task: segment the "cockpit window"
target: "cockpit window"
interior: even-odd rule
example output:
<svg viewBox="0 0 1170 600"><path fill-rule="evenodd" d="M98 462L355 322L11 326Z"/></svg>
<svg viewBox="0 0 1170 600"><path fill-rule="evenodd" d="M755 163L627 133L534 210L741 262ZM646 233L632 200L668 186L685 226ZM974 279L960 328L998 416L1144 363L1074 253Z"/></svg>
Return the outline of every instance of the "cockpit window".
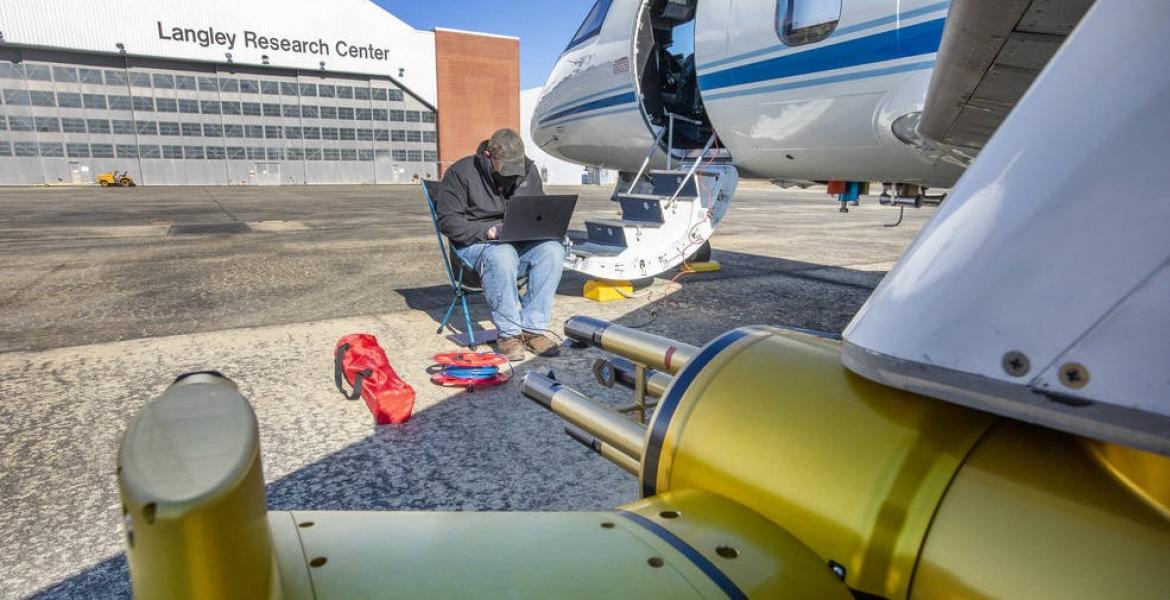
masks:
<svg viewBox="0 0 1170 600"><path fill-rule="evenodd" d="M577 46L595 36L600 32L601 28L611 4L613 0L598 0L594 5L579 28L566 49L567 50Z"/></svg>
<svg viewBox="0 0 1170 600"><path fill-rule="evenodd" d="M842 0L778 0L776 27L782 41L789 46L794 46L818 42L828 37L836 27L840 17Z"/></svg>

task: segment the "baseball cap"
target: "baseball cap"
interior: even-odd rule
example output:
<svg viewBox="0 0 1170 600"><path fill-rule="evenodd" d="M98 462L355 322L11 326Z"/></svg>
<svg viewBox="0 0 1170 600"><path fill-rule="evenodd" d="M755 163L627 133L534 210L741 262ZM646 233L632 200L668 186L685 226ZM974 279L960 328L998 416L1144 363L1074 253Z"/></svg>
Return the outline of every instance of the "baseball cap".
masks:
<svg viewBox="0 0 1170 600"><path fill-rule="evenodd" d="M489 149L493 157L499 161L499 174L509 177L516 176L523 176L526 172L524 143L519 134L515 130L504 128L493 133L489 141Z"/></svg>

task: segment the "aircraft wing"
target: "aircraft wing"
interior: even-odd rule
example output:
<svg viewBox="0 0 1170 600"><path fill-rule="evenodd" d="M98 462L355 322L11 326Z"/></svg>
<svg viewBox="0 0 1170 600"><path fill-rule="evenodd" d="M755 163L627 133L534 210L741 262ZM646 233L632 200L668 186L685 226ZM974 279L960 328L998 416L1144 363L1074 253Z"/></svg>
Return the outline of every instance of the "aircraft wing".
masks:
<svg viewBox="0 0 1170 600"><path fill-rule="evenodd" d="M957 149L973 157L990 138L1092 4L1094 0L952 0L918 131L925 139Z"/></svg>

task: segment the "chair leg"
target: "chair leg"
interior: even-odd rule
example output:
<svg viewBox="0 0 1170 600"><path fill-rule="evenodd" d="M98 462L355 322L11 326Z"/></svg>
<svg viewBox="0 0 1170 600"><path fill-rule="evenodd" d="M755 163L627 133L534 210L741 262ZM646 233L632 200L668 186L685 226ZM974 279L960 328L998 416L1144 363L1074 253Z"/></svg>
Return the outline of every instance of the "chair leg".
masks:
<svg viewBox="0 0 1170 600"><path fill-rule="evenodd" d="M459 296L454 296L448 309L436 332L437 334L441 334L452 317L457 304L460 298Z"/></svg>
<svg viewBox="0 0 1170 600"><path fill-rule="evenodd" d="M460 300L462 301L462 308L464 313L468 336L469 341L468 346L469 348L473 349L476 345L473 329L468 306L466 299L466 296L461 296Z"/></svg>

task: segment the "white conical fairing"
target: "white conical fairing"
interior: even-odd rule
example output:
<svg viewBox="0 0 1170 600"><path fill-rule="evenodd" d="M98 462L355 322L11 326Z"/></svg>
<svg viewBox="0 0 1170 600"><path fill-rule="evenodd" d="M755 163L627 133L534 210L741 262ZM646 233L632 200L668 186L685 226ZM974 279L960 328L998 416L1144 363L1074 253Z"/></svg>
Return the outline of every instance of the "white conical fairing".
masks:
<svg viewBox="0 0 1170 600"><path fill-rule="evenodd" d="M1086 435L1170 453L1170 42L1170 5L1162 0L1098 0L954 189L940 211L846 329L845 365L858 373L887 384Z"/></svg>

